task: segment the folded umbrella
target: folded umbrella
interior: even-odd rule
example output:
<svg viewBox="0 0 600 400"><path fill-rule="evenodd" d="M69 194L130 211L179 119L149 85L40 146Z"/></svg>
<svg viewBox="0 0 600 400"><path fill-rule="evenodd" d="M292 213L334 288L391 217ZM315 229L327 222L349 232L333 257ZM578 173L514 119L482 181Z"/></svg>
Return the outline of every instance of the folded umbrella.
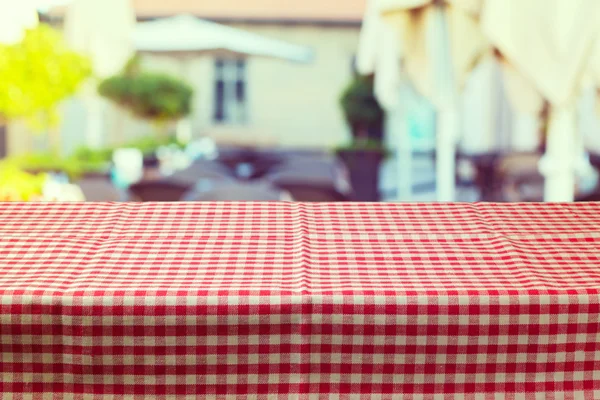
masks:
<svg viewBox="0 0 600 400"><path fill-rule="evenodd" d="M478 20L483 0L378 0L379 11L387 23L394 28L399 39L403 69L420 93L426 96L438 109L437 156L437 184L438 200L451 201L455 199L455 155L459 132L458 93L465 83L469 73L478 60L489 50L489 44L479 29Z"/></svg>
<svg viewBox="0 0 600 400"><path fill-rule="evenodd" d="M552 107L546 147L547 152L540 164L541 171L546 178L544 199L548 201L573 201L575 193L575 176L581 151L576 128L576 105L586 73L600 72L596 65L598 42L600 26L597 22L600 15L600 2L592 0L485 0L481 20L482 28L492 43L513 66ZM534 94L527 103L521 99L515 104L534 109L539 106L539 99ZM512 99L519 99L519 95L512 95Z"/></svg>

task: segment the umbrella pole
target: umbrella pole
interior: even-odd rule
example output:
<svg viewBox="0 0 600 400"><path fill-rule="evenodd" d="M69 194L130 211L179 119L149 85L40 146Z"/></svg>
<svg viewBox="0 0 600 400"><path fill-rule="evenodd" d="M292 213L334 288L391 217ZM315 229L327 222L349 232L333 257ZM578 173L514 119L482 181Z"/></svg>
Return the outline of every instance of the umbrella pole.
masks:
<svg viewBox="0 0 600 400"><path fill-rule="evenodd" d="M406 111L399 107L395 107L388 110L386 120L386 135L395 143L396 151L396 162L397 190L396 197L397 201L410 201L412 198L412 149L410 137L410 133L408 129L406 117Z"/></svg>
<svg viewBox="0 0 600 400"><path fill-rule="evenodd" d="M551 112L550 121L547 138L546 153L540 161L540 172L545 176L544 197L544 201L549 202L569 202L574 201L576 180L575 178L576 152L576 137L577 133L576 124L576 115L574 107L570 106L559 108L554 108Z"/></svg>
<svg viewBox="0 0 600 400"><path fill-rule="evenodd" d="M456 193L456 150L459 133L459 113L458 98L456 91L449 36L449 31L443 5L435 5L435 11L434 24L432 28L432 42L431 53L434 69L434 81L437 88L438 104L436 163L436 173L437 195L438 201L446 202L455 201Z"/></svg>
<svg viewBox="0 0 600 400"><path fill-rule="evenodd" d="M455 201L456 151L456 144L457 130L459 118L457 108L450 105L438 110L437 129L436 169L437 195L438 201L446 202Z"/></svg>

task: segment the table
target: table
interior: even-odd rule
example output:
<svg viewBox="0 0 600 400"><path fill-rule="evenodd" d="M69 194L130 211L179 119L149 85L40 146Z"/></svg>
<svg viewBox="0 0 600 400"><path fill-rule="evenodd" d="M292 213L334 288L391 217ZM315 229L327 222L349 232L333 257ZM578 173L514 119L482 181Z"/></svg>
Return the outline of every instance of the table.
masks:
<svg viewBox="0 0 600 400"><path fill-rule="evenodd" d="M501 204L266 203L5 203L0 205L0 389L3 398L141 399L200 398L227 399L600 399L600 204Z"/></svg>

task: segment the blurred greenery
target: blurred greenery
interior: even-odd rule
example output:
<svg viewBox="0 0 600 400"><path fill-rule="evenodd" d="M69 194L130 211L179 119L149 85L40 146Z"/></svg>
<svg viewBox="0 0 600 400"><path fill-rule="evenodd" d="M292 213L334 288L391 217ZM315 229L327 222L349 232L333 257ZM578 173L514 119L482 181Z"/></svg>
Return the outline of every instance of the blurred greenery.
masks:
<svg viewBox="0 0 600 400"><path fill-rule="evenodd" d="M148 135L112 148L108 148L94 149L83 146L75 150L74 155L77 159L95 162L111 162L113 152L118 148L135 148L140 150L145 156L154 154L161 146L175 145L180 148L184 148L184 145L178 142L175 136L164 137L155 135Z"/></svg>
<svg viewBox="0 0 600 400"><path fill-rule="evenodd" d="M185 82L175 77L161 73L146 72L142 71L138 57L134 57L126 66L123 73L109 78L99 84L99 93L103 96L116 103L128 110L134 115L140 118L157 122L162 122L178 120L190 114L192 105L193 89Z"/></svg>
<svg viewBox="0 0 600 400"><path fill-rule="evenodd" d="M44 153L34 153L10 157L3 164L26 171L33 172L64 172L72 181L76 180L89 173L107 173L110 167L112 160L112 154L117 147L111 148L94 149L87 147L78 147L73 154L67 157L62 157L55 153L50 152ZM183 149L183 146L173 136L167 137L146 136L118 147L138 148L145 155L150 155L155 153L160 146L175 145Z"/></svg>
<svg viewBox="0 0 600 400"><path fill-rule="evenodd" d="M358 140L365 140L369 138L372 132L375 132L383 128L385 114L374 95L374 87L373 76L362 76L358 75L352 81L347 88L343 91L340 102L345 118L352 131L354 138Z"/></svg>
<svg viewBox="0 0 600 400"><path fill-rule="evenodd" d="M31 127L37 130L41 130L58 122L56 107L60 101L75 93L83 81L91 75L91 64L87 58L69 49L58 31L45 24L41 24L37 27L27 31L23 40L19 43L12 45L0 45L0 104L0 122L17 119L25 119Z"/></svg>
<svg viewBox="0 0 600 400"><path fill-rule="evenodd" d="M173 135L167 137L155 135L148 135L127 143L124 145L118 147L125 147L136 148L140 150L144 155L149 155L153 154L157 151L159 147L171 145L175 145L180 148L184 148L184 144L178 142L177 138Z"/></svg>
<svg viewBox="0 0 600 400"><path fill-rule="evenodd" d="M30 201L39 200L41 196L44 183L47 175L43 174L34 175L26 172L20 169L15 165L4 161L0 163L0 201Z"/></svg>
<svg viewBox="0 0 600 400"><path fill-rule="evenodd" d="M81 178L84 174L89 173L107 172L109 165L105 160L85 158L75 154L68 157L62 157L53 153L33 153L11 157L7 159L6 163L25 171L34 173L43 172L64 172L72 181Z"/></svg>

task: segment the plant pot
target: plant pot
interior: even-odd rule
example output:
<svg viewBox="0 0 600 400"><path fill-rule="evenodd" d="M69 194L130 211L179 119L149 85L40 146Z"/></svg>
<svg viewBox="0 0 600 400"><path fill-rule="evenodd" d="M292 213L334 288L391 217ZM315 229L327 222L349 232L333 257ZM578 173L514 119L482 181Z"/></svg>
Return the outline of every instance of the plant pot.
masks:
<svg viewBox="0 0 600 400"><path fill-rule="evenodd" d="M385 156L384 152L379 150L339 150L338 155L348 168L351 183L353 190L353 201L370 202L379 201L379 179L380 165Z"/></svg>

